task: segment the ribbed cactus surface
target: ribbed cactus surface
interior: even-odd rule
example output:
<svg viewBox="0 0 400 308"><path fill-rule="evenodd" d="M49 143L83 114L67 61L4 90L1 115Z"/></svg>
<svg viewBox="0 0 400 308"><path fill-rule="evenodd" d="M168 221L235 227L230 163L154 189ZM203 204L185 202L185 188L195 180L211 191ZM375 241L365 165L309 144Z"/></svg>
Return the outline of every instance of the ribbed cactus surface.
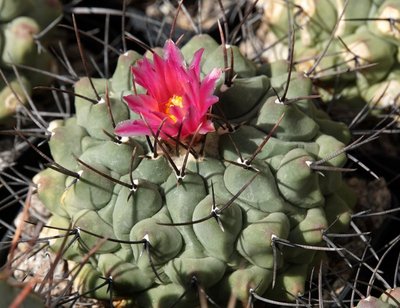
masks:
<svg viewBox="0 0 400 308"><path fill-rule="evenodd" d="M288 76L286 63L280 62L260 67L244 57L236 46L220 46L208 35L195 36L180 50L169 40L160 55L150 53L146 59L132 51L121 54L111 80L82 78L75 86L76 117L54 121L49 128L52 134L49 144L55 164L38 174L35 179L40 198L53 215L49 224L55 227L74 230L64 246L62 238L52 243L53 250L63 249L63 257L81 264L77 281L82 292L90 296L108 299L111 285L113 297L129 299L142 307L166 307L175 303L185 308L197 304L199 287L215 301L226 305L231 295L246 303L252 290L266 298L291 301L303 293L310 268L322 257L313 247L325 247L324 232L340 233L347 229L354 200L340 173L347 159L343 149L350 139L349 131L344 124L333 121L308 98L311 90L310 80L293 71L287 93L285 87ZM233 56L233 70L222 70L226 64L232 63Z"/></svg>

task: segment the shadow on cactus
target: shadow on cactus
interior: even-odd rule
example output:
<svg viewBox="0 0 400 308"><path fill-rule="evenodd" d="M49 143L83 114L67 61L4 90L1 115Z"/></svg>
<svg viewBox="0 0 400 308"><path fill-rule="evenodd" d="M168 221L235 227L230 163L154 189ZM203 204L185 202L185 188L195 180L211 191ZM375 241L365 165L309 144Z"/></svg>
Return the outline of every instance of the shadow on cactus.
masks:
<svg viewBox="0 0 400 308"><path fill-rule="evenodd" d="M291 72L286 63L280 62L259 66L244 57L236 46L219 45L208 35L198 35L179 50L172 41L167 41L164 49L148 52L143 58L135 52L129 51L120 56L115 72L110 80L83 78L75 84L76 117L52 122L49 128L52 133L49 143L54 161L34 178L39 197L53 215L45 229L49 236L60 235L68 239L51 240L51 247L65 258L78 264L72 274L82 295L104 299L125 299L143 307L193 306L203 299L222 306L232 299L245 304L250 301L281 302L301 301L310 272L324 260L325 254L335 253L341 249L329 245L329 235L347 231L355 201L352 193L343 181L341 172L350 171L344 167L350 134L345 124L333 121L313 104L310 80L295 72Z"/></svg>

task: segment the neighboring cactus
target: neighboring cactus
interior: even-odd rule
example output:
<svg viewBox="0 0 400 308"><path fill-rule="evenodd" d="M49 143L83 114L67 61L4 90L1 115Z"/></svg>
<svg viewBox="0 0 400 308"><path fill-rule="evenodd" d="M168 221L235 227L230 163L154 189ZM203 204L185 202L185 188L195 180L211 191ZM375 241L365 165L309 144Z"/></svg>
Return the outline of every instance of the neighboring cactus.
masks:
<svg viewBox="0 0 400 308"><path fill-rule="evenodd" d="M32 291L35 284L34 279L26 283L18 281L10 277L12 272L10 268L6 268L2 267L0 271L0 291L1 303L2 307L8 307L12 308L16 307L27 308L41 308L45 307L43 301L44 300Z"/></svg>
<svg viewBox="0 0 400 308"><path fill-rule="evenodd" d="M2 279L1 277L0 282L0 290L1 302L3 307L10 307L33 308L41 308L45 307L42 300L39 296L26 291L29 289L24 290L23 286L15 282L8 281L7 279Z"/></svg>
<svg viewBox="0 0 400 308"><path fill-rule="evenodd" d="M53 133L49 143L54 163L35 177L39 197L53 215L48 225L58 228L73 228L79 239L64 246L63 257L83 264L76 273L79 289L87 295L106 299L111 287L114 298L130 298L141 307L166 307L175 303L185 308L198 302L197 287L201 288L217 302L226 303L232 295L245 303L252 291L271 299L291 302L303 293L309 271L319 260L312 246L325 247L323 237L325 230L336 233L344 232L348 226L354 200L341 175L346 159L343 149L351 136L345 124L332 121L307 98L311 89L310 80L293 71L288 91L284 90L288 76L286 64L279 62L261 68L241 55L236 46L228 46L225 54L229 64L233 55L234 71L225 71L227 79L223 85L220 68L224 68L224 49L207 35L195 37L180 50L187 61L193 60L189 68L184 65L179 51L171 41L167 42L162 57L154 54L152 63L131 50L120 56L115 73L110 80L82 78L75 86L76 116L69 119L54 121L48 129ZM59 250L63 246L61 238L52 243L53 250ZM156 154L147 141L158 138ZM214 116L208 115L208 108L213 105ZM194 53L203 46L205 51ZM52 229L48 232L64 233Z"/></svg>
<svg viewBox="0 0 400 308"><path fill-rule="evenodd" d="M391 289L387 290L378 298L371 296L369 296L359 301L358 306L357 304L356 308L388 308L399 307L400 305L400 288L398 287Z"/></svg>
<svg viewBox="0 0 400 308"><path fill-rule="evenodd" d="M398 307L400 304L400 288L398 287L397 287L387 290L383 293L381 295L379 298L380 300L393 306L394 307Z"/></svg>
<svg viewBox="0 0 400 308"><path fill-rule="evenodd" d="M263 11L263 29L259 29L258 36L265 48L269 47L262 57L273 61L287 56L288 44L287 36L289 32L288 11L293 15L292 23L296 34L294 54L294 61L298 70L305 72L316 81L317 87L326 100L331 100L341 102L345 101L354 103L359 107L361 102L369 103L371 107L385 108L398 106L399 86L399 53L400 33L399 28L400 2L396 0L368 0L362 1L350 0L345 7L346 0L297 0L295 1L262 1L258 3ZM317 65L316 61L321 55L322 59ZM342 20L338 21L343 12ZM310 71L315 64L315 69Z"/></svg>
<svg viewBox="0 0 400 308"><path fill-rule="evenodd" d="M0 51L0 68L5 74L8 85L1 78L0 85L0 124L7 124L11 116L15 114L19 104L26 104L27 100L26 95L30 95L33 86L49 84L52 79L48 76L28 70L20 70L20 79L15 75L10 64L22 65L49 72L54 71L54 59L43 47L49 34L47 33L45 38L36 37L39 33L45 29L62 14L62 10L61 3L57 0L32 0L8 1L4 0L0 2L0 30L1 34Z"/></svg>

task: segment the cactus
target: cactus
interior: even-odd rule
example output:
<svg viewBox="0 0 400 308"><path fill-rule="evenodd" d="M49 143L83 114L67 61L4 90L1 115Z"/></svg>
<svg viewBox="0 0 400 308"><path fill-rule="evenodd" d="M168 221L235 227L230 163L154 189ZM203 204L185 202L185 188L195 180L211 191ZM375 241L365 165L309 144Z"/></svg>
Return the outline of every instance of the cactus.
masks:
<svg viewBox="0 0 400 308"><path fill-rule="evenodd" d="M400 290L397 286L396 288L389 289L382 293L380 297L378 298L377 298L373 296L369 296L361 300L360 301L356 307L357 308L366 308L368 307L375 308L385 307L390 308L395 307L399 307L400 303Z"/></svg>
<svg viewBox="0 0 400 308"><path fill-rule="evenodd" d="M0 279L0 292L2 300L2 305L5 307L11 307L34 308L41 308L45 307L41 298L33 293L28 293L20 286L14 282L10 281L6 279Z"/></svg>
<svg viewBox="0 0 400 308"><path fill-rule="evenodd" d="M302 295L310 269L321 260L317 250L328 250L323 239L325 230L340 233L347 229L355 200L340 176L346 162L345 147L351 137L344 123L334 122L309 99L311 81L295 71L288 75L287 65L279 61L270 65L258 66L243 56L237 46L221 46L206 34L193 37L180 51L171 40L167 41L163 50L141 56L132 50L122 54L111 79L82 78L75 85L76 115L68 119L53 121L48 128L52 134L49 144L54 161L34 178L39 197L53 215L48 225L57 229L45 229L49 235L63 234L63 227L77 237L66 246L62 239L52 241L52 248L63 253L64 258L77 262L75 282L83 294L101 299L126 298L143 307L164 307L175 303L183 307L194 306L203 289L214 301L225 304L231 296L244 303L256 293L272 300L292 301ZM233 56L233 69L222 71L226 62L230 64Z"/></svg>
<svg viewBox="0 0 400 308"><path fill-rule="evenodd" d="M5 76L0 80L0 94L1 98L0 107L0 124L8 124L12 121L11 117L15 114L20 104L27 104L28 100L26 95L31 95L32 88L38 85L42 85L49 84L52 79L47 75L30 70L25 70L17 75L12 69L11 65L24 66L48 72L54 71L55 61L48 51L45 50L52 33L48 33L43 37L37 36L62 14L61 2L57 1L39 0L30 0L26 1L1 1L0 8L0 30L1 34L0 53L0 67Z"/></svg>
<svg viewBox="0 0 400 308"><path fill-rule="evenodd" d="M379 298L380 300L393 306L394 307L400 305L400 289L399 287L395 287L397 288L394 288L387 290L383 293L381 295Z"/></svg>
<svg viewBox="0 0 400 308"><path fill-rule="evenodd" d="M326 0L320 1L310 0L285 2L271 1L264 1L260 2L264 22L268 31L259 30L259 37L265 47L280 42L275 47L264 53L263 57L267 59L278 59L287 54L288 46L287 39L281 40L287 36L292 24L295 31L295 42L294 61L299 71L303 71L316 82L316 88L326 101L347 102L347 107L352 106L360 108L360 102L379 109L397 106L398 89L399 43L398 17L400 16L400 7L399 2L395 0L375 1L371 0L361 1L348 1L347 5L345 0ZM291 23L288 22L288 10L293 17Z"/></svg>

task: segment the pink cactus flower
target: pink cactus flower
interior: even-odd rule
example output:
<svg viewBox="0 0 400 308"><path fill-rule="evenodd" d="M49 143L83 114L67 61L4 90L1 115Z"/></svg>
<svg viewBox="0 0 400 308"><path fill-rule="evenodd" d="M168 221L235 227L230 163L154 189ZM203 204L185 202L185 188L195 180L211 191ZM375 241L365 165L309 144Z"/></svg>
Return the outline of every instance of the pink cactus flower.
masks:
<svg viewBox="0 0 400 308"><path fill-rule="evenodd" d="M187 66L180 51L172 40L168 40L164 47L164 56L162 57L154 53L152 62L146 58L140 59L132 70L135 82L147 90L146 94L130 95L123 97L130 109L136 113L141 115L141 119L124 121L118 124L115 131L118 136L127 136L150 135L157 132L161 124L160 138L167 140L171 137L178 137L185 139L196 134L205 134L214 130L214 126L207 114L211 106L218 101L218 97L213 95L217 81L220 77L221 69L214 69L200 81L200 62L204 49L200 49L194 54L192 62Z"/></svg>

